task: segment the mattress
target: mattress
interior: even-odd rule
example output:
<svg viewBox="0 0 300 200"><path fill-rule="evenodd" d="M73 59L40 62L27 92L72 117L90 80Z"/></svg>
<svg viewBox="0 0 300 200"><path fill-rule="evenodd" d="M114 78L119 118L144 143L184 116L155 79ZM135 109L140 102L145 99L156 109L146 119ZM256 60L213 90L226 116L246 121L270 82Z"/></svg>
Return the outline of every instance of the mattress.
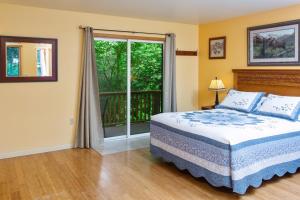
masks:
<svg viewBox="0 0 300 200"><path fill-rule="evenodd" d="M212 185L218 187L223 186L232 188L233 192L240 194L244 194L249 186L259 187L263 180L271 179L275 175L281 176L288 172L295 173L300 164L300 123L279 118L252 114L226 109L216 109L212 110L189 112L164 113L152 116L150 126L151 139L150 150L153 155L164 159L169 162L172 162L181 170L187 169L194 177L203 177Z"/></svg>

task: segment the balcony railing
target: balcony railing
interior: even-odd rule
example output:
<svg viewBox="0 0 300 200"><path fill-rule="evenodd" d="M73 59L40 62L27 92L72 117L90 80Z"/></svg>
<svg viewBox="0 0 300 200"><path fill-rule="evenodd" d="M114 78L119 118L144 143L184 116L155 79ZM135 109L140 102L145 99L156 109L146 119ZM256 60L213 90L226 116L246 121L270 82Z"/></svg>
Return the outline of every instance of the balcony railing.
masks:
<svg viewBox="0 0 300 200"><path fill-rule="evenodd" d="M150 121L151 116L158 113L162 112L162 95L160 90L152 90L148 91L131 91L131 123L137 123ZM127 92L101 92L100 95L102 118L103 123L104 127L108 127L113 126L122 125L126 124L127 118Z"/></svg>

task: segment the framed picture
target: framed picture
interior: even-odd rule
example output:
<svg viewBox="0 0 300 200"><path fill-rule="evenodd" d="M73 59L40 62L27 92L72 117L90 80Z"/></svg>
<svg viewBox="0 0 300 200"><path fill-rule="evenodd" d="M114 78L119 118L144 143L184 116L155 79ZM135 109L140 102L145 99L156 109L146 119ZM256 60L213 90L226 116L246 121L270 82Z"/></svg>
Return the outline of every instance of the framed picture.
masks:
<svg viewBox="0 0 300 200"><path fill-rule="evenodd" d="M225 59L226 57L226 37L225 36L221 37L209 38L209 59Z"/></svg>
<svg viewBox="0 0 300 200"><path fill-rule="evenodd" d="M247 28L248 44L248 66L258 66L291 65L300 65L299 42L299 30L300 20L293 20L295 21L290 21L272 24L253 27Z"/></svg>

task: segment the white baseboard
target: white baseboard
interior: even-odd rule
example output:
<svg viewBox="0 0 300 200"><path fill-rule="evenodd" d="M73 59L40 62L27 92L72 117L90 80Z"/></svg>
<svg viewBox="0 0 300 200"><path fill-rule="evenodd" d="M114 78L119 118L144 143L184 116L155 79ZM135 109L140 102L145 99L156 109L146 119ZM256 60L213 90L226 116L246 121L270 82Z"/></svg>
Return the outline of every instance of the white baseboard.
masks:
<svg viewBox="0 0 300 200"><path fill-rule="evenodd" d="M0 159L11 158L21 156L31 155L34 154L50 152L55 151L67 149L70 149L74 147L73 145L69 144L64 144L66 145L62 145L51 147L44 147L32 149L19 151L3 153L0 153Z"/></svg>
<svg viewBox="0 0 300 200"><path fill-rule="evenodd" d="M133 135L130 135L128 138L127 135L117 136L112 137L108 138L104 138L104 142L107 142L119 140L124 140L137 139L143 137L150 137L150 132L146 132L148 133L141 133Z"/></svg>

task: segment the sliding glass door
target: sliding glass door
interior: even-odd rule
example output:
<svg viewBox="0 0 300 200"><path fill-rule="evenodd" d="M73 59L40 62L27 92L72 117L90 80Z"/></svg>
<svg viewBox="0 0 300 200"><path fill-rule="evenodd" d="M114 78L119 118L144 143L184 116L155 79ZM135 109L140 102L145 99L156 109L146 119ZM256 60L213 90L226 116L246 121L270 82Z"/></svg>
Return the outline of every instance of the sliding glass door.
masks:
<svg viewBox="0 0 300 200"><path fill-rule="evenodd" d="M162 91L163 47L163 43L151 42L131 41L131 84L131 113L130 134L133 135L137 134L146 133L150 131L150 124L149 124L151 116L152 115L162 112Z"/></svg>
<svg viewBox="0 0 300 200"><path fill-rule="evenodd" d="M117 40L100 40L96 39L95 42L95 48L99 89L101 112L102 120L102 124L104 128L104 137L106 138L120 136L127 136L127 41Z"/></svg>
<svg viewBox="0 0 300 200"><path fill-rule="evenodd" d="M129 137L133 135L149 132L149 123L151 115L162 112L162 80L163 58L163 43L156 42L125 40L105 39L97 38L95 41L95 47L99 87L99 91L101 108L102 120L105 138L124 137Z"/></svg>

